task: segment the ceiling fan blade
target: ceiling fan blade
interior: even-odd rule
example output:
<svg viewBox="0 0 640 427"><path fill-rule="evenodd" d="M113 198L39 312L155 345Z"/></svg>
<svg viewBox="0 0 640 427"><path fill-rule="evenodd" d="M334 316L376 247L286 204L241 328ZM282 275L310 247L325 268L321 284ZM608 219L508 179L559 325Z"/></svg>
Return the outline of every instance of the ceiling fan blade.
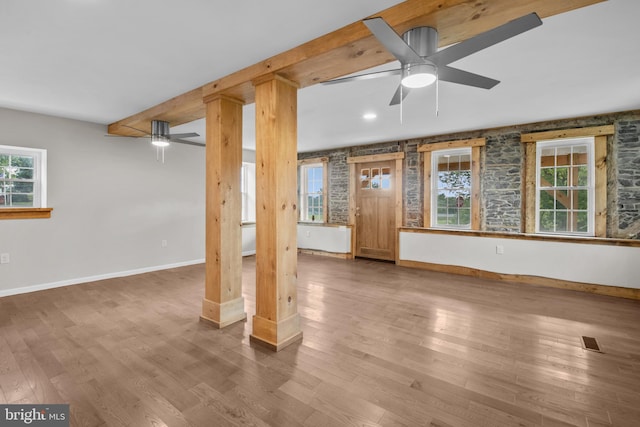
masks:
<svg viewBox="0 0 640 427"><path fill-rule="evenodd" d="M410 88L405 87L401 85L398 85L398 87L389 105L391 106L400 104L402 100L406 97L411 90Z"/></svg>
<svg viewBox="0 0 640 427"><path fill-rule="evenodd" d="M493 79L469 72L447 66L440 66L438 69L438 78L443 81L481 88L486 89L490 89L500 83L498 80Z"/></svg>
<svg viewBox="0 0 640 427"><path fill-rule="evenodd" d="M348 82L365 80L377 78L398 75L402 74L400 69L395 69L393 70L388 70L376 72L347 77L334 79L323 82L323 84L332 84Z"/></svg>
<svg viewBox="0 0 640 427"><path fill-rule="evenodd" d="M176 139L172 137L172 138L169 139L170 142L172 142L189 145L197 146L201 147L205 147L206 145L207 144L203 143L191 141L180 139Z"/></svg>
<svg viewBox="0 0 640 427"><path fill-rule="evenodd" d="M364 23L374 35L385 47L392 54L403 63L424 63L424 59L413 50L382 18L371 18L363 21Z"/></svg>
<svg viewBox="0 0 640 427"><path fill-rule="evenodd" d="M439 66L443 66L470 55L491 46L534 28L542 24L541 20L536 13L531 13L475 36L450 47L437 52L427 58Z"/></svg>
<svg viewBox="0 0 640 427"><path fill-rule="evenodd" d="M197 133L193 132L189 133L172 134L168 135L170 139L176 139L185 138L196 137L201 136Z"/></svg>
<svg viewBox="0 0 640 427"><path fill-rule="evenodd" d="M143 136L141 137L148 136L151 134L149 132L138 129L134 127L127 125L123 125L126 127L134 130L139 132L143 134Z"/></svg>
<svg viewBox="0 0 640 427"><path fill-rule="evenodd" d="M104 137L119 138L132 138L136 139L145 138L149 139L149 136L128 136L109 134L105 134Z"/></svg>

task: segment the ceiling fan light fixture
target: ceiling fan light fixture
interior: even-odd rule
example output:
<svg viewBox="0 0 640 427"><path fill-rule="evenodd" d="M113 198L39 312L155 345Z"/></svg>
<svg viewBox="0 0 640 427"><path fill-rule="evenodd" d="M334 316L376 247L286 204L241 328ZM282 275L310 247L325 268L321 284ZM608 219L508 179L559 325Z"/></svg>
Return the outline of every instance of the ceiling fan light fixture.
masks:
<svg viewBox="0 0 640 427"><path fill-rule="evenodd" d="M406 64L403 69L401 84L405 87L414 89L415 88L420 88L428 86L434 83L437 78L436 66L433 64L426 63L424 64Z"/></svg>
<svg viewBox="0 0 640 427"><path fill-rule="evenodd" d="M157 135L152 135L151 140L151 144L157 147L166 147L170 145L168 140L165 137Z"/></svg>
<svg viewBox="0 0 640 427"><path fill-rule="evenodd" d="M167 121L153 120L151 124L151 142L153 146L160 147L165 147L169 146L169 140L168 136L170 131L169 130L169 124Z"/></svg>

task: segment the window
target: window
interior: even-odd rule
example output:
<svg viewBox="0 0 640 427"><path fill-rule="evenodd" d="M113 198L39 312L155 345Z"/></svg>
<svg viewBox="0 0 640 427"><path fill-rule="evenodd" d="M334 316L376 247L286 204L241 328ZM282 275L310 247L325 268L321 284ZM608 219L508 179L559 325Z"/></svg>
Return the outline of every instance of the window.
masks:
<svg viewBox="0 0 640 427"><path fill-rule="evenodd" d="M466 148L458 149L437 151L432 154L432 210L432 225L437 227L470 228L471 218L471 148Z"/></svg>
<svg viewBox="0 0 640 427"><path fill-rule="evenodd" d="M255 198L256 188L255 165L254 163L247 163L243 162L241 170L241 179L242 213L241 218L242 222L255 222Z"/></svg>
<svg viewBox="0 0 640 427"><path fill-rule="evenodd" d="M425 144L419 147L418 151L424 153L424 174L425 178L423 204L424 227L480 230L480 148L485 145L485 138L474 139Z"/></svg>
<svg viewBox="0 0 640 427"><path fill-rule="evenodd" d="M0 208L46 208L46 150L6 146L0 146Z"/></svg>
<svg viewBox="0 0 640 427"><path fill-rule="evenodd" d="M387 190L391 189L391 169L388 167L383 167L381 168L365 168L361 169L360 177L361 185L361 189L366 190Z"/></svg>
<svg viewBox="0 0 640 427"><path fill-rule="evenodd" d="M575 234L593 236L594 221L594 186L593 182L594 170L593 152L594 142L594 137L572 139L544 141L538 141L536 145L536 189L536 232L543 233Z"/></svg>
<svg viewBox="0 0 640 427"><path fill-rule="evenodd" d="M535 233L606 237L607 201L607 139L615 130L613 124L604 126L539 132L521 135L521 140L525 145L525 167L523 209L523 230L527 233Z"/></svg>
<svg viewBox="0 0 640 427"><path fill-rule="evenodd" d="M300 221L309 222L327 222L327 205L326 194L328 181L326 171L327 158L319 158L317 159L307 159L299 161L299 185L300 207Z"/></svg>

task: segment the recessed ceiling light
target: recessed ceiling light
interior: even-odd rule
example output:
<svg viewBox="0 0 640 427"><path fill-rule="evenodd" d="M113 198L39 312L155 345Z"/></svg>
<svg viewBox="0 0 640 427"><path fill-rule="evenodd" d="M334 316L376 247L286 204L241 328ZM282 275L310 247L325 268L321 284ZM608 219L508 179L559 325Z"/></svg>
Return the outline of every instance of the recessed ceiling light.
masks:
<svg viewBox="0 0 640 427"><path fill-rule="evenodd" d="M363 118L366 120L375 120L373 119L377 118L377 114L372 112L367 113L363 114Z"/></svg>

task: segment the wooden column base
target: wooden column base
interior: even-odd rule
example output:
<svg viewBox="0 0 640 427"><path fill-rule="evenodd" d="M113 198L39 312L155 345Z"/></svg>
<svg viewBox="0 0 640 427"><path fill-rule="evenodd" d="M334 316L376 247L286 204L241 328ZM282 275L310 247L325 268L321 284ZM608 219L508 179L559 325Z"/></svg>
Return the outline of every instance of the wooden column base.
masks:
<svg viewBox="0 0 640 427"><path fill-rule="evenodd" d="M271 321L267 319L256 316L253 317L253 332L250 336L250 342L265 346L274 351L279 351L291 344L303 339L302 338L302 332L300 329L299 315L297 313L289 317L278 322Z"/></svg>
<svg viewBox="0 0 640 427"><path fill-rule="evenodd" d="M245 320L247 317L246 312L244 312L244 298L241 297L234 300L223 303L219 303L205 299L203 301L201 320L211 323L218 328L223 328L236 322Z"/></svg>

